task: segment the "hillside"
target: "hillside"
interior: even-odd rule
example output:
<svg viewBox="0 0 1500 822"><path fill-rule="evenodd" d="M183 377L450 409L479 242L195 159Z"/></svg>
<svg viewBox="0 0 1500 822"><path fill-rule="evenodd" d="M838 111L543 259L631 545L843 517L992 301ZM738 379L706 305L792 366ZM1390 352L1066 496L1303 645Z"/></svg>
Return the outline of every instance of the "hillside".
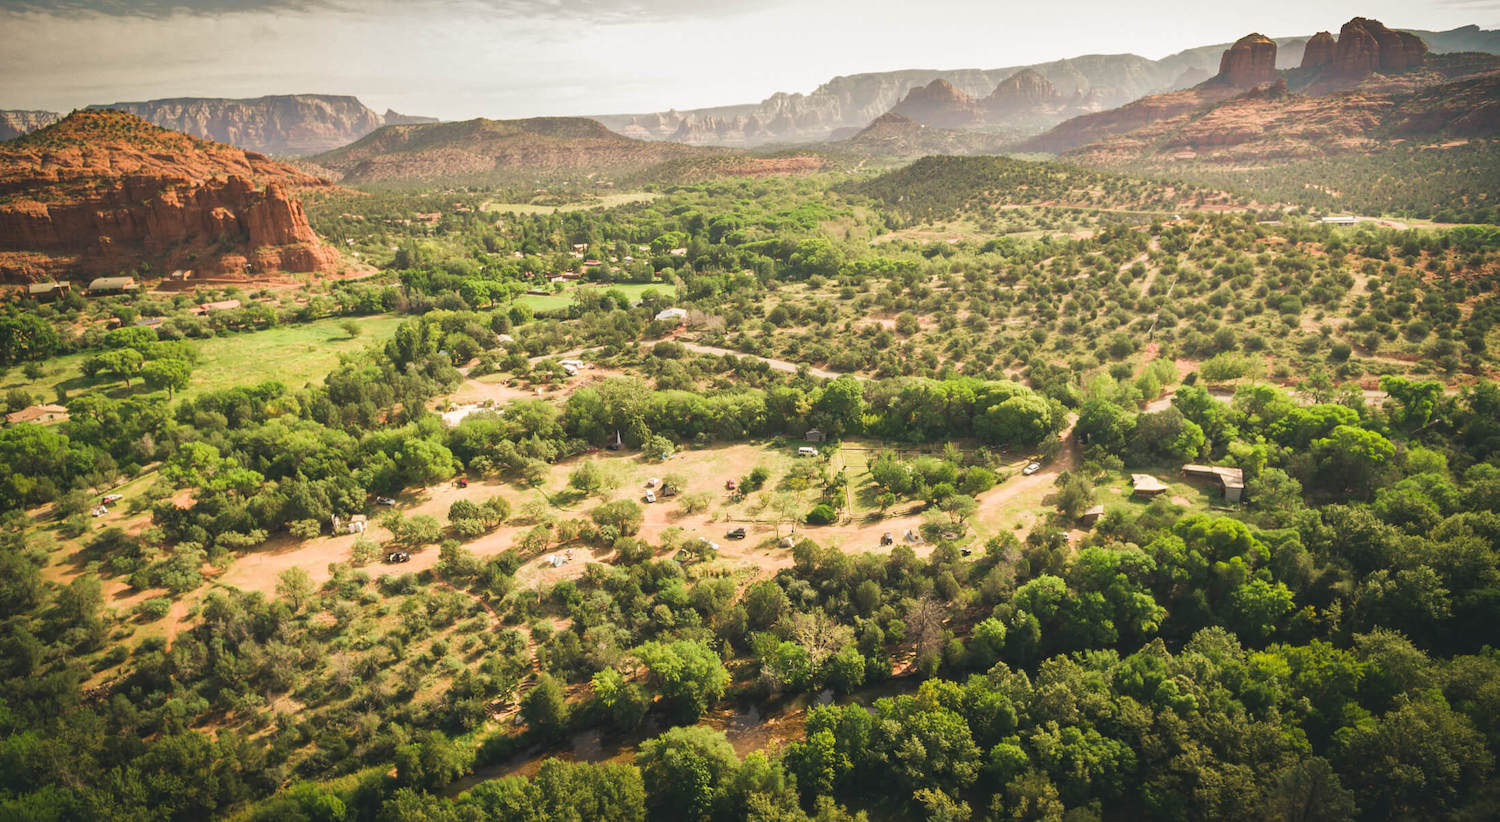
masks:
<svg viewBox="0 0 1500 822"><path fill-rule="evenodd" d="M874 157L917 157L929 155L965 155L998 153L1016 142L1018 135L1008 132L987 132L940 128L922 124L896 113L888 113L849 136L826 143L824 147L831 152Z"/></svg>
<svg viewBox="0 0 1500 822"><path fill-rule="evenodd" d="M389 110L382 114L371 110L352 95L292 94L245 99L203 98L177 98L93 105L89 108L125 111L157 125L197 137L267 154L298 155L325 151L350 143L385 125L436 122L433 118L407 116Z"/></svg>
<svg viewBox="0 0 1500 822"><path fill-rule="evenodd" d="M1069 156L1090 165L1165 164L1186 161L1237 164L1378 151L1399 140L1431 141L1450 138L1491 137L1500 132L1500 73L1397 93L1354 89L1318 97L1289 92L1285 84L1250 91L1213 105L1165 119L1142 128L1096 142L1072 152Z"/></svg>
<svg viewBox="0 0 1500 822"><path fill-rule="evenodd" d="M121 271L145 263L159 270L182 267L209 273L325 270L338 264L338 254L318 241L293 193L328 186L327 182L252 152L202 140L151 125L132 115L111 111L79 111L50 126L0 146L0 275L10 280Z"/></svg>
<svg viewBox="0 0 1500 822"><path fill-rule="evenodd" d="M669 143L655 143L632 139L614 133L593 120L581 118L542 118L502 121L480 119L451 123L387 126L346 147L308 158L309 162L340 175L343 182L354 184L376 184L459 179L496 181L549 180L569 176L614 176L642 170L670 159L701 154L708 150Z"/></svg>
<svg viewBox="0 0 1500 822"><path fill-rule="evenodd" d="M930 155L907 166L848 186L847 192L872 198L906 215L919 218L946 218L963 212L984 213L1021 204L1033 206L1057 206L1124 211L1143 210L1172 210L1218 198L1217 193L1187 190L1056 162L1033 162L998 156L960 157Z"/></svg>

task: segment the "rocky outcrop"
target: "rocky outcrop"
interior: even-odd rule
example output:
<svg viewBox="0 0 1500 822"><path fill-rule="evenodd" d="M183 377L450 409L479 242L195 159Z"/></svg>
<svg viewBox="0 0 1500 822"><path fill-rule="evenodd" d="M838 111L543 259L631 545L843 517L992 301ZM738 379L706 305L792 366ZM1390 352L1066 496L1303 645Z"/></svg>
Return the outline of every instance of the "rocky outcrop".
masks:
<svg viewBox="0 0 1500 822"><path fill-rule="evenodd" d="M1274 81L1276 75L1276 62L1277 48L1276 43L1263 35L1255 33L1241 38L1223 53L1216 81L1238 88L1251 88Z"/></svg>
<svg viewBox="0 0 1500 822"><path fill-rule="evenodd" d="M975 100L944 79L937 79L927 85L912 89L890 112L919 123L945 128L964 128L978 124L981 119L979 108Z"/></svg>
<svg viewBox="0 0 1500 822"><path fill-rule="evenodd" d="M0 110L0 140L9 140L29 133L52 124L61 119L62 115L54 112L33 110Z"/></svg>
<svg viewBox="0 0 1500 822"><path fill-rule="evenodd" d="M1059 95L1054 85L1039 73L1031 69L1024 69L1003 81L980 103L989 113L1001 115L1014 112L1030 112L1054 103Z"/></svg>
<svg viewBox="0 0 1500 822"><path fill-rule="evenodd" d="M1405 32L1393 31L1378 21L1355 17L1341 28L1331 64L1333 73L1341 78L1356 79L1378 72L1398 72L1420 65L1426 57L1428 47L1419 37Z"/></svg>
<svg viewBox="0 0 1500 822"><path fill-rule="evenodd" d="M1332 34L1325 30L1314 35L1306 45L1300 67L1304 69L1316 69L1330 64L1335 60L1336 42Z"/></svg>
<svg viewBox="0 0 1500 822"><path fill-rule="evenodd" d="M159 270L191 268L206 274L241 272L248 263L257 274L275 270L322 271L338 267L339 254L319 241L291 190L316 188L328 184L258 155L156 128L131 115L109 111L76 112L55 125L0 147L0 274L8 278L112 272L147 264Z"/></svg>
<svg viewBox="0 0 1500 822"><path fill-rule="evenodd" d="M136 102L120 102L89 107L128 112L156 125L201 138L268 154L299 155L326 151L352 142L386 125L437 121L431 118L402 115L389 110L383 115L367 108L354 96L310 95L274 95L252 99L178 98Z"/></svg>

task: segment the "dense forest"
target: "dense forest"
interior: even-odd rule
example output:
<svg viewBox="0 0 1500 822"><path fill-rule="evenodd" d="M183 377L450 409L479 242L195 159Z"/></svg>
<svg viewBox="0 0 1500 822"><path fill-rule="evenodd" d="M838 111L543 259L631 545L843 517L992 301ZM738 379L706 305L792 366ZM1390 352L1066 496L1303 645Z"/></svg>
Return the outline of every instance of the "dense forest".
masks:
<svg viewBox="0 0 1500 822"><path fill-rule="evenodd" d="M583 193L537 204L498 190L330 193L307 205L319 234L380 270L368 277L267 288L9 301L0 308L0 381L6 412L61 404L68 418L0 428L0 819L482 820L1485 819L1499 814L1500 620L1500 233L1489 227L1328 226L1297 205L1242 210L1258 184L1203 178L1199 187L1004 158L931 158L897 171L657 184L630 201L592 209ZM1190 462L1237 470L1243 497L1183 477Z"/></svg>

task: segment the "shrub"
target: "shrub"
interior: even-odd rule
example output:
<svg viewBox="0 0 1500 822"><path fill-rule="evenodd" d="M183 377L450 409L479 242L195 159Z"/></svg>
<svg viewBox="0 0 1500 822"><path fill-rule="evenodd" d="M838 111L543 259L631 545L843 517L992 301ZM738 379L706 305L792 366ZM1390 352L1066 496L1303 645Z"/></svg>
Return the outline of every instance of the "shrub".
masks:
<svg viewBox="0 0 1500 822"><path fill-rule="evenodd" d="M837 511L827 504L821 503L812 508L806 516L806 522L811 525L826 525L834 523L838 517Z"/></svg>

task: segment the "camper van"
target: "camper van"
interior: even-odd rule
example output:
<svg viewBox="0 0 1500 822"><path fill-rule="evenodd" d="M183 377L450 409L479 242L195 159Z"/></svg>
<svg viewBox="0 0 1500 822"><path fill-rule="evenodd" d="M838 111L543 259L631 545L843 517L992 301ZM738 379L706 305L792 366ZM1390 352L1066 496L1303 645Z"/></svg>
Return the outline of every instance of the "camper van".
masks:
<svg viewBox="0 0 1500 822"><path fill-rule="evenodd" d="M803 446L798 448L797 453L798 457L806 457L817 456L818 452L816 448L808 446Z"/></svg>

